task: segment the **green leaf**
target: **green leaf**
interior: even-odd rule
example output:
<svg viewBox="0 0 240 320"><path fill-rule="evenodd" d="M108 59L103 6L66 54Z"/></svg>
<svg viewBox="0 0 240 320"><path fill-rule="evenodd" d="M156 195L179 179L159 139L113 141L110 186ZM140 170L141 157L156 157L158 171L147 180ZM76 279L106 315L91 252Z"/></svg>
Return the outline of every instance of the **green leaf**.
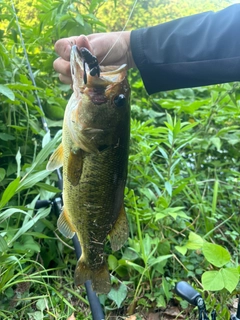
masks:
<svg viewBox="0 0 240 320"><path fill-rule="evenodd" d="M143 244L144 252L143 254L147 257L150 255L151 249L151 237L147 234L146 234L143 240Z"/></svg>
<svg viewBox="0 0 240 320"><path fill-rule="evenodd" d="M0 93L7 97L8 98L13 101L15 100L15 96L13 91L6 86L1 84L0 85Z"/></svg>
<svg viewBox="0 0 240 320"><path fill-rule="evenodd" d="M35 241L34 240L32 236L23 235L22 239L21 237L21 242L17 242L17 240L14 244L14 249L17 250L27 252L35 252L39 253L40 251L40 245Z"/></svg>
<svg viewBox="0 0 240 320"><path fill-rule="evenodd" d="M47 144L48 143L52 140L51 139L50 130L48 131L47 132L44 136L42 140L42 148L44 148Z"/></svg>
<svg viewBox="0 0 240 320"><path fill-rule="evenodd" d="M16 158L17 166L17 176L20 177L21 167L21 155L20 148L19 148L15 158Z"/></svg>
<svg viewBox="0 0 240 320"><path fill-rule="evenodd" d="M220 270L222 275L225 287L230 293L237 287L239 280L239 273L238 268L223 268Z"/></svg>
<svg viewBox="0 0 240 320"><path fill-rule="evenodd" d="M26 215L29 213L25 211L17 208L10 208L0 213L0 219L1 217L4 221L5 220L12 216L15 213L22 213Z"/></svg>
<svg viewBox="0 0 240 320"><path fill-rule="evenodd" d="M111 291L109 292L108 297L116 303L118 308L120 308L121 305L125 298L126 298L127 294L127 286L122 283L121 283L119 287L118 288L112 287Z"/></svg>
<svg viewBox="0 0 240 320"><path fill-rule="evenodd" d="M218 271L207 271L203 273L202 278L202 284L204 288L204 290L217 291L222 290L224 287L224 282L221 273Z"/></svg>
<svg viewBox="0 0 240 320"><path fill-rule="evenodd" d="M175 249L180 253L183 255L185 255L187 252L187 247L185 246L175 246Z"/></svg>
<svg viewBox="0 0 240 320"><path fill-rule="evenodd" d="M207 271L203 273L202 278L202 283L205 291L206 290L215 291L219 291L223 289L223 288L227 289L230 293L235 289L238 283L239 279L239 275L238 268L223 268L218 271Z"/></svg>
<svg viewBox="0 0 240 320"><path fill-rule="evenodd" d="M8 246L6 241L0 234L0 252L4 252L8 250Z"/></svg>
<svg viewBox="0 0 240 320"><path fill-rule="evenodd" d="M80 25L84 26L84 20L82 16L83 15L77 14L75 18L75 19Z"/></svg>
<svg viewBox="0 0 240 320"><path fill-rule="evenodd" d="M4 192L1 199L0 204L0 208L3 208L14 195L19 185L20 178L18 177L10 183Z"/></svg>
<svg viewBox="0 0 240 320"><path fill-rule="evenodd" d="M176 220L177 218L178 217L189 220L190 218L183 210L182 212L183 207L175 207L171 208L167 208L163 210L162 208L157 208L155 209L157 213L155 216L155 221L157 221L164 218L168 216L170 216L174 219Z"/></svg>
<svg viewBox="0 0 240 320"><path fill-rule="evenodd" d="M165 188L169 195L172 196L172 184L168 181L166 181L165 184Z"/></svg>
<svg viewBox="0 0 240 320"><path fill-rule="evenodd" d="M6 172L4 168L0 168L0 182L4 180L6 173Z"/></svg>
<svg viewBox="0 0 240 320"><path fill-rule="evenodd" d="M139 256L139 254L133 249L129 247L127 247L124 252L122 256L122 259L127 260L133 261L137 259Z"/></svg>
<svg viewBox="0 0 240 320"><path fill-rule="evenodd" d="M108 265L110 270L114 270L116 269L118 265L118 261L116 257L112 255L109 255L108 258Z"/></svg>
<svg viewBox="0 0 240 320"><path fill-rule="evenodd" d="M20 236L28 231L38 220L43 218L47 216L50 212L51 211L51 207L47 208L45 208L39 209L37 214L30 220L26 223L22 225L22 226L17 232L11 240L10 243L12 243L17 240Z"/></svg>
<svg viewBox="0 0 240 320"><path fill-rule="evenodd" d="M44 170L30 175L28 176L26 175L21 181L18 188L17 187L17 191L22 191L22 190L30 188L35 185L40 181L44 179L51 174L51 172L47 170Z"/></svg>
<svg viewBox="0 0 240 320"><path fill-rule="evenodd" d="M166 308L166 303L165 299L163 295L161 295L157 297L156 302L158 308Z"/></svg>
<svg viewBox="0 0 240 320"><path fill-rule="evenodd" d="M40 311L34 311L36 312L28 313L27 314L29 319L38 320L43 320L43 313Z"/></svg>
<svg viewBox="0 0 240 320"><path fill-rule="evenodd" d="M162 262L163 261L172 257L172 255L162 255L164 256L160 256L156 258L155 257L151 257L148 261L148 266L150 267L154 266L154 265Z"/></svg>
<svg viewBox="0 0 240 320"><path fill-rule="evenodd" d="M5 133L0 133L0 139L4 141L8 141L15 140L15 137L9 134Z"/></svg>
<svg viewBox="0 0 240 320"><path fill-rule="evenodd" d="M221 267L230 262L231 258L230 254L226 249L219 245L206 242L205 242L202 249L205 257L210 263L217 267Z"/></svg>
<svg viewBox="0 0 240 320"><path fill-rule="evenodd" d="M221 149L221 140L217 137L212 137L210 140L211 144L212 142L215 147L216 147L217 151L220 151Z"/></svg>
<svg viewBox="0 0 240 320"><path fill-rule="evenodd" d="M39 299L36 304L37 309L41 311L44 311L45 310L47 306L46 303L46 299Z"/></svg>
<svg viewBox="0 0 240 320"><path fill-rule="evenodd" d="M201 249L203 245L204 241L200 236L193 232L190 232L188 241L187 241L186 245L185 245L187 249L194 250Z"/></svg>
<svg viewBox="0 0 240 320"><path fill-rule="evenodd" d="M50 154L53 150L54 147L56 147L56 145L58 142L61 136L61 131L59 131L53 139L45 145L43 149L40 151L35 160L32 164L32 165L26 175L23 177L22 182L37 166L42 164Z"/></svg>
<svg viewBox="0 0 240 320"><path fill-rule="evenodd" d="M40 182L36 184L39 188L40 186L40 188L53 193L60 193L61 191L61 190L57 188L46 183L45 183Z"/></svg>
<svg viewBox="0 0 240 320"><path fill-rule="evenodd" d="M144 268L141 266L132 262L127 260L126 263L128 265L132 267L136 270L141 274L145 272L145 268Z"/></svg>

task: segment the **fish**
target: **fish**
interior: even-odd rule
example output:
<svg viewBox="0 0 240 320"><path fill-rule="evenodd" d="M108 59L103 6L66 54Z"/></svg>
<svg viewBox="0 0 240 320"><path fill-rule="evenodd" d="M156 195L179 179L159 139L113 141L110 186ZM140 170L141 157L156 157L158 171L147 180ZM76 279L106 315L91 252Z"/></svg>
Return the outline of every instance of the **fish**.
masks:
<svg viewBox="0 0 240 320"><path fill-rule="evenodd" d="M87 280L91 280L93 291L106 294L111 290L111 281L104 246L105 242L108 237L113 251L119 250L128 239L129 232L127 219L124 204L124 190L127 177L130 131L130 89L127 77L127 65L117 66L101 67L99 76L96 72L92 73L76 45L71 47L70 64L73 83L73 92L65 110L62 134L62 141L60 145L51 156L47 165L47 170L53 170L63 167L63 209L58 219L57 224L59 230L66 238L72 238L76 232L81 245L82 253L75 270L74 279L76 287L84 284Z"/></svg>

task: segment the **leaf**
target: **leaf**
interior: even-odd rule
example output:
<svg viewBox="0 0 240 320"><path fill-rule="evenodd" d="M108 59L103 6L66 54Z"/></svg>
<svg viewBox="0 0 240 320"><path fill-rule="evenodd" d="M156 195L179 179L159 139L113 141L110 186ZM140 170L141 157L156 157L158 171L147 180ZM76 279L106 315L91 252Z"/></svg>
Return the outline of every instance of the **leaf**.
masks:
<svg viewBox="0 0 240 320"><path fill-rule="evenodd" d="M122 283L121 283L119 287L117 288L113 287L110 292L109 291L108 297L116 303L118 308L120 308L121 305L125 298L126 298L127 294L127 286Z"/></svg>
<svg viewBox="0 0 240 320"><path fill-rule="evenodd" d="M176 207L172 208L167 208L163 210L162 208L155 208L156 212L158 212L155 216L155 221L157 221L164 218L168 216L170 216L174 219L176 220L177 218L178 217L189 220L190 218L183 210L182 212L183 207Z"/></svg>
<svg viewBox="0 0 240 320"><path fill-rule="evenodd" d="M170 255L166 255L160 256L156 258L155 257L151 257L148 262L149 267L155 266L154 265L162 262L163 261L172 257L171 253Z"/></svg>
<svg viewBox="0 0 240 320"><path fill-rule="evenodd" d="M200 236L193 232L190 232L188 241L187 241L186 245L185 245L187 249L195 250L200 249L202 248L204 240Z"/></svg>
<svg viewBox="0 0 240 320"><path fill-rule="evenodd" d="M118 261L116 257L112 255L109 255L108 258L108 265L110 270L114 270L116 269L118 265Z"/></svg>
<svg viewBox="0 0 240 320"><path fill-rule="evenodd" d="M36 320L43 320L43 313L40 311L34 311L36 312L28 313L27 314L29 317L29 319Z"/></svg>
<svg viewBox="0 0 240 320"><path fill-rule="evenodd" d="M22 225L22 226L17 232L11 240L10 243L12 243L17 240L20 236L28 231L38 220L43 218L47 216L50 212L51 211L51 207L47 208L45 208L39 209L37 214L30 220L26 223Z"/></svg>
<svg viewBox="0 0 240 320"><path fill-rule="evenodd" d="M13 101L15 100L15 96L13 91L6 86L1 84L0 85L0 93L7 97L8 98Z"/></svg>
<svg viewBox="0 0 240 320"><path fill-rule="evenodd" d="M126 260L126 264L132 267L136 270L141 274L145 272L145 268L144 268L141 266L130 261Z"/></svg>
<svg viewBox="0 0 240 320"><path fill-rule="evenodd" d="M39 188L40 186L40 188L53 193L60 193L61 191L60 189L50 185L46 183L40 182L36 184Z"/></svg>
<svg viewBox="0 0 240 320"><path fill-rule="evenodd" d="M82 26L84 26L84 20L82 15L78 14L77 14L75 18L76 21Z"/></svg>
<svg viewBox="0 0 240 320"><path fill-rule="evenodd" d="M48 131L47 132L44 136L42 140L42 148L44 148L47 144L48 143L52 140L51 139L50 130Z"/></svg>
<svg viewBox="0 0 240 320"><path fill-rule="evenodd" d="M36 158L26 175L23 177L21 181L23 181L37 166L42 164L50 154L51 153L58 142L61 136L61 131L58 131L56 135L51 141L47 143L44 147L39 153Z"/></svg>
<svg viewBox="0 0 240 320"><path fill-rule="evenodd" d="M10 183L4 192L1 199L0 204L0 208L3 208L14 195L19 185L20 178L18 177Z"/></svg>
<svg viewBox="0 0 240 320"><path fill-rule="evenodd" d="M46 301L46 299L39 299L36 304L37 309L41 311L45 310L47 306Z"/></svg>
<svg viewBox="0 0 240 320"><path fill-rule="evenodd" d="M45 170L29 175L30 176L25 175L26 178L21 180L18 188L17 189L18 192L24 190L24 189L28 189L35 185L40 181L44 179L51 174L51 172L47 170ZM49 189L51 189L50 187Z"/></svg>
<svg viewBox="0 0 240 320"><path fill-rule="evenodd" d="M6 172L4 168L0 168L0 182L4 180L6 173Z"/></svg>
<svg viewBox="0 0 240 320"><path fill-rule="evenodd" d="M129 247L127 247L124 252L122 256L122 259L127 260L133 261L137 259L139 256L139 255L136 251Z"/></svg>
<svg viewBox="0 0 240 320"><path fill-rule="evenodd" d="M222 275L225 286L226 289L231 293L237 287L239 280L239 273L238 268L223 268L220 270Z"/></svg>
<svg viewBox="0 0 240 320"><path fill-rule="evenodd" d="M4 220L10 217L15 213L22 213L26 215L28 215L28 212L22 210L17 208L10 208L0 213L0 218L2 218ZM1 220L0 223L2 222Z"/></svg>
<svg viewBox="0 0 240 320"><path fill-rule="evenodd" d="M210 143L211 141L216 148L218 152L219 151L221 150L221 140L217 137L213 137L210 139Z"/></svg>
<svg viewBox="0 0 240 320"><path fill-rule="evenodd" d="M4 252L8 250L8 246L6 241L0 234L0 252Z"/></svg>
<svg viewBox="0 0 240 320"><path fill-rule="evenodd" d="M202 249L203 251L203 253L208 262L209 262L215 266L217 267L221 267L230 262L231 258L230 253L226 249L219 245L206 242L205 242Z"/></svg>
<svg viewBox="0 0 240 320"><path fill-rule="evenodd" d="M202 285L203 283L204 290L217 291L221 290L225 288L231 293L236 287L238 283L239 279L239 275L238 268L223 268L218 271L207 271L203 273L202 278Z"/></svg>
<svg viewBox="0 0 240 320"><path fill-rule="evenodd" d="M172 194L172 185L168 180L167 182L166 180L165 185L166 190L171 197Z"/></svg>
<svg viewBox="0 0 240 320"><path fill-rule="evenodd" d="M187 247L185 246L180 247L182 246L175 246L175 249L180 253L183 255L185 255L187 252Z"/></svg>
<svg viewBox="0 0 240 320"><path fill-rule="evenodd" d="M151 250L151 238L147 233L143 240L143 245L144 251L143 256L144 254L147 258L150 254Z"/></svg>
<svg viewBox="0 0 240 320"><path fill-rule="evenodd" d="M0 133L0 139L4 141L8 141L15 140L15 137L9 134L5 133Z"/></svg>
<svg viewBox="0 0 240 320"><path fill-rule="evenodd" d="M16 250L18 252L24 252L24 254L31 253L31 254L38 253L40 252L40 248L39 244L32 240L28 239L25 242L25 239L23 243L21 242L16 241L14 244L14 250Z"/></svg>
<svg viewBox="0 0 240 320"><path fill-rule="evenodd" d="M16 158L17 166L17 176L20 177L21 167L21 155L20 148L19 148L15 158Z"/></svg>
<svg viewBox="0 0 240 320"><path fill-rule="evenodd" d="M204 290L217 291L222 290L224 287L224 282L221 273L218 271L207 271L203 273L202 278L202 284L204 288Z"/></svg>

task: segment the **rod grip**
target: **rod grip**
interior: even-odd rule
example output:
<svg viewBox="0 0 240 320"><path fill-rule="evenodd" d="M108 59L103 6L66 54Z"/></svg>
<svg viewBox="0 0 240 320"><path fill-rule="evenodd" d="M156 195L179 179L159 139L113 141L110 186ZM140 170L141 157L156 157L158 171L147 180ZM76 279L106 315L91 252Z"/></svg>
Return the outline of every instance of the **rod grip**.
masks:
<svg viewBox="0 0 240 320"><path fill-rule="evenodd" d="M200 297L201 299L201 296L199 292L197 291L190 285L187 282L183 281L179 281L175 286L175 290L176 294L180 296L183 299L187 301L191 304L195 306L197 306L197 302Z"/></svg>

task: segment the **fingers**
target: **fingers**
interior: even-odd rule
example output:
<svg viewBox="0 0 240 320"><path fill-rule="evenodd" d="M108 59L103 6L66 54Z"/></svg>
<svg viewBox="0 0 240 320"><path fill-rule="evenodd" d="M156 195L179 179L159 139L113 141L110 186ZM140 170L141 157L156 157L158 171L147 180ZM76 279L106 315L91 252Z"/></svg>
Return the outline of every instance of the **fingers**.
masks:
<svg viewBox="0 0 240 320"><path fill-rule="evenodd" d="M65 60L69 61L70 59L70 54L71 48L73 45L77 45L78 48L83 47L85 47L90 50L90 45L87 37L83 35L79 36L75 36L58 40L55 44L55 50L57 54Z"/></svg>
<svg viewBox="0 0 240 320"><path fill-rule="evenodd" d="M71 47L75 44L76 44L77 37L68 37L70 38L65 38L58 40L55 44L55 50L57 54L65 60L70 60L70 55Z"/></svg>
<svg viewBox="0 0 240 320"><path fill-rule="evenodd" d="M88 48L91 52L91 47L90 45L87 37L83 35L79 36L80 37L75 36L58 40L55 44L55 50L56 52L60 57L55 60L53 64L55 71L59 73L59 77L60 81L66 84L71 84L72 82L69 59L70 61L70 55L71 49L73 45L77 45L78 48L83 47Z"/></svg>
<svg viewBox="0 0 240 320"><path fill-rule="evenodd" d="M85 47L97 57L99 64L105 65L115 65L115 66L127 63L128 68L134 67L134 62L132 58L130 46L130 34L129 30L124 32L119 32L101 33L93 34L86 36L83 35L79 36L75 36L58 40L55 45L55 51L60 57L54 61L54 68L60 75L59 77L62 82L67 83L72 83L71 78L70 66L69 62L71 49L73 45L77 45L78 48Z"/></svg>
<svg viewBox="0 0 240 320"><path fill-rule="evenodd" d="M58 58L53 62L53 66L56 72L60 73L66 76L71 76L70 68L70 64L69 61L64 60L64 59L60 57Z"/></svg>

